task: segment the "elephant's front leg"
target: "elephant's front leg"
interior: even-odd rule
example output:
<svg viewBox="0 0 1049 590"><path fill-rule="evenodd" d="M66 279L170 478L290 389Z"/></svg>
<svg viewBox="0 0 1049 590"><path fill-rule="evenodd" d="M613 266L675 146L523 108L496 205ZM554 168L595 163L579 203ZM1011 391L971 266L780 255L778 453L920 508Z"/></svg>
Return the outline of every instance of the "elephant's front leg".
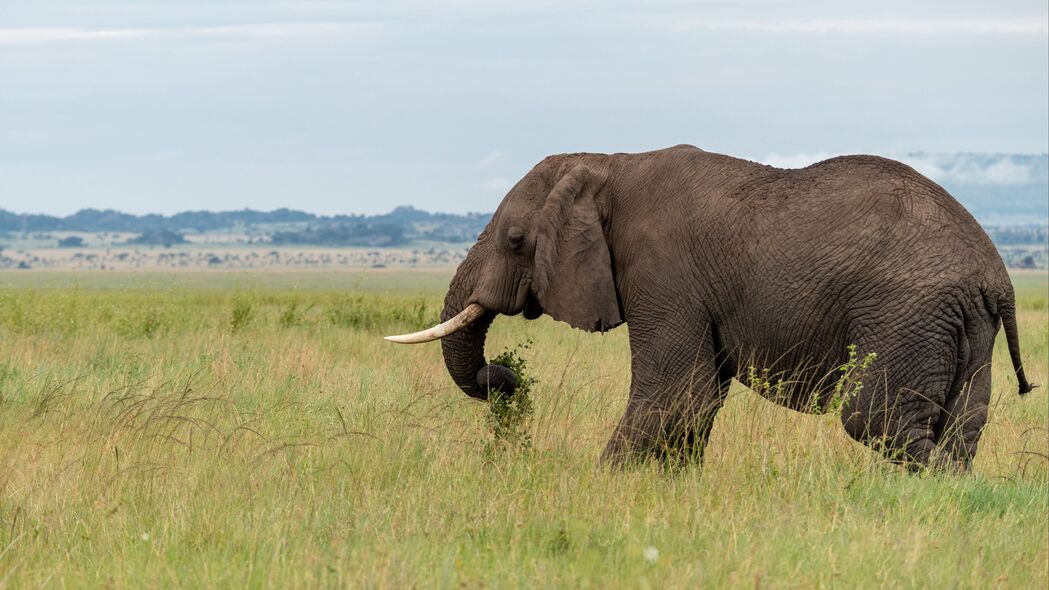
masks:
<svg viewBox="0 0 1049 590"><path fill-rule="evenodd" d="M627 408L603 454L602 461L618 465L635 460L654 457L673 464L701 458L703 449L709 437L714 418L726 395L732 373L718 345L713 325L707 321L682 329L680 324L632 322L630 336L632 355L632 383Z"/></svg>

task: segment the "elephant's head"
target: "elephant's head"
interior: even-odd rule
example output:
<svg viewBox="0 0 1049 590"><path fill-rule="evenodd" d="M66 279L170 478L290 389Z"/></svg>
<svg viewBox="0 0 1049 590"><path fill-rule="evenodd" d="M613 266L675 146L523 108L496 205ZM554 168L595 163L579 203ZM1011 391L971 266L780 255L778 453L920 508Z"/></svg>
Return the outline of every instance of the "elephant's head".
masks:
<svg viewBox="0 0 1049 590"><path fill-rule="evenodd" d="M609 171L600 164L574 164L554 158L541 162L511 189L457 271L449 286L440 325L422 332L390 339L402 342L419 342L441 338L445 363L456 384L468 395L485 400L488 388L479 384L493 373L485 369L484 345L487 330L496 314L515 315L522 312L530 320L545 314L587 331L607 331L623 322L614 283L611 258L596 198L606 184Z"/></svg>

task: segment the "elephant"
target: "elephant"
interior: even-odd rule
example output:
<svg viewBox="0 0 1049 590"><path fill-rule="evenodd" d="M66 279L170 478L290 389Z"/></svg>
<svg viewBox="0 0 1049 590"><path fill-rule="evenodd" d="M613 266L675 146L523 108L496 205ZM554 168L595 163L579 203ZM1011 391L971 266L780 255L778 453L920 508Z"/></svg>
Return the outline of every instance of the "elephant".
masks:
<svg viewBox="0 0 1049 590"><path fill-rule="evenodd" d="M732 382L759 368L769 386L758 392L792 409L807 412L833 410L836 377L849 362L849 348L861 359L875 358L849 399L839 399L841 422L849 436L885 454L890 461L911 466L969 468L988 415L992 348L1001 322L1021 396L1032 389L1021 364L1013 287L997 250L975 219L945 190L904 163L869 155L839 156L799 169L781 169L684 145L642 153L574 153L545 157L509 191L451 279L438 327L391 339L407 343L439 339L450 378L469 396L486 400L492 378L511 391L514 377L485 364L485 335L496 315L548 316L579 329L599 333L627 323L631 360L628 404L601 457L612 466L652 457L671 462L700 460L715 418Z"/></svg>

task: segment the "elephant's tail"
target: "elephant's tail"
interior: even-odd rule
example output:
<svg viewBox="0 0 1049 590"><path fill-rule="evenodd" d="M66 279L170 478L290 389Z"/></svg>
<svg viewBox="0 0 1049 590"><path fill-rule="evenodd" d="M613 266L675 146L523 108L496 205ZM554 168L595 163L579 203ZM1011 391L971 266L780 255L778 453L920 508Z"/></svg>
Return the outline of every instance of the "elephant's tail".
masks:
<svg viewBox="0 0 1049 590"><path fill-rule="evenodd" d="M1010 292L1009 296L999 302L999 312L1005 333L1011 359L1018 382L1020 395L1024 395L1039 386L1030 384L1027 380L1022 364L1015 312L1015 300Z"/></svg>

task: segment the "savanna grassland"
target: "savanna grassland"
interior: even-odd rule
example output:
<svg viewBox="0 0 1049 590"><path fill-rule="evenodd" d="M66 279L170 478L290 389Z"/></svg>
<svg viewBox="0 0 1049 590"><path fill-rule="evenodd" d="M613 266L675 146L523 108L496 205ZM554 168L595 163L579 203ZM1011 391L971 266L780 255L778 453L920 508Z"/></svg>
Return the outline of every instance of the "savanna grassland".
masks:
<svg viewBox="0 0 1049 590"><path fill-rule="evenodd" d="M1049 586L1049 405L1045 387L1020 399L1001 335L994 359L994 405L971 475L907 474L847 438L835 417L803 415L777 407L738 384L717 419L705 463L670 475L654 464L615 473L597 467L598 455L626 403L630 359L625 327L604 335L585 334L547 319L497 318L489 338L488 356L531 339L535 344L521 353L537 383L533 388L534 413L521 438L494 443L488 406L462 396L446 375L437 344L410 347L389 344L381 336L418 329L436 320L450 270L349 273L60 274L11 272L0 275L0 587L637 587L892 587L1043 588ZM1031 381L1047 384L1047 275L1015 274L1023 354Z"/></svg>

